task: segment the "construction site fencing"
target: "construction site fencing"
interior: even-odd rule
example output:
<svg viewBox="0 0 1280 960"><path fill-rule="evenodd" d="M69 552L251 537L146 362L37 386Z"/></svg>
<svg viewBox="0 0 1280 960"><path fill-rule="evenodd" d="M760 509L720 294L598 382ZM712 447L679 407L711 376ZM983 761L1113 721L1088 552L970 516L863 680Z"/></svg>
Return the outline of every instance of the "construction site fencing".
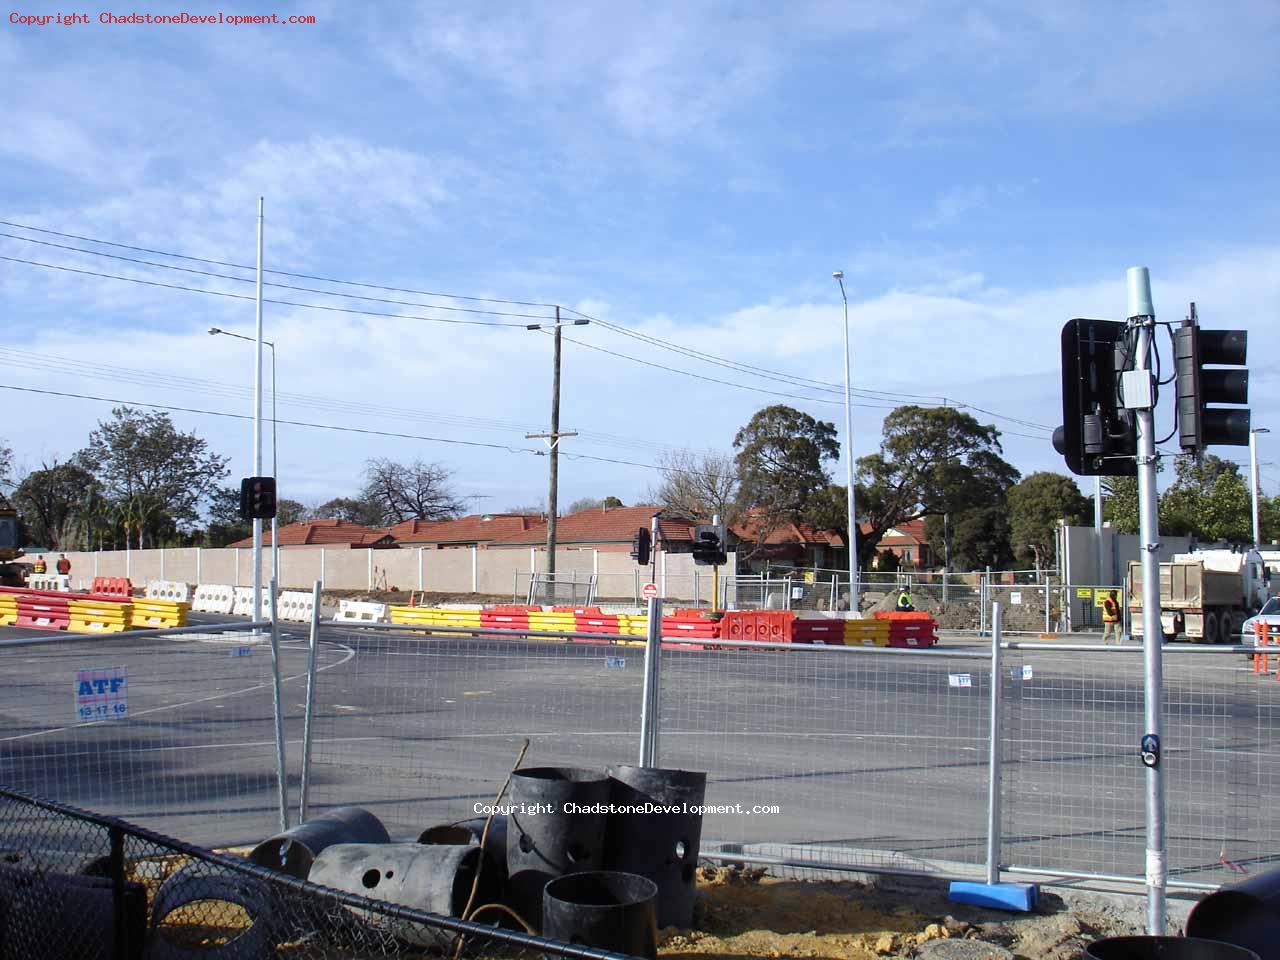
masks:
<svg viewBox="0 0 1280 960"><path fill-rule="evenodd" d="M114 818L0 789L0 894L7 908L0 917L5 957L141 957L159 958L288 956L300 960L387 958L443 955L480 960L536 960L543 957L608 960L619 955L447 917L313 884L254 864L239 856L217 852Z"/></svg>
<svg viewBox="0 0 1280 960"><path fill-rule="evenodd" d="M0 786L122 817L199 843L259 838L279 827L283 780L277 728L270 624L239 622L168 630L100 635L54 633L35 639L5 641L0 689L7 724L0 735ZM280 677L289 700L283 713L285 739L300 737L302 692L307 672L306 642L283 636L279 645ZM326 670L340 658L330 647L319 665Z"/></svg>

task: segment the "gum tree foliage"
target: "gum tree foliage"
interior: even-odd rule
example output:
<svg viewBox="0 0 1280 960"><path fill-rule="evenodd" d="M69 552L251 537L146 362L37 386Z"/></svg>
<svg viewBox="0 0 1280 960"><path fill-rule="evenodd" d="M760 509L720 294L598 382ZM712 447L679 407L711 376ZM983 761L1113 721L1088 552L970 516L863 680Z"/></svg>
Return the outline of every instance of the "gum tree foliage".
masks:
<svg viewBox="0 0 1280 960"><path fill-rule="evenodd" d="M1218 541L1249 542L1252 538L1251 503L1249 486L1237 464L1213 455L1207 455L1200 459L1186 457L1177 459L1174 482L1161 498L1161 531L1176 535L1191 535L1202 541Z"/></svg>
<svg viewBox="0 0 1280 960"><path fill-rule="evenodd" d="M818 420L803 412L784 405L774 405L758 411L736 435L733 442L739 484L738 501L743 508L781 517L791 521L803 521L815 494L827 487L831 479L824 464L838 459L840 450L834 424Z"/></svg>
<svg viewBox="0 0 1280 960"><path fill-rule="evenodd" d="M101 493L92 474L76 463L54 463L28 474L14 490L13 502L22 517L26 534L32 544L62 551L87 546L85 533L89 526L87 522L101 498Z"/></svg>
<svg viewBox="0 0 1280 960"><path fill-rule="evenodd" d="M1009 489L1006 496L1009 507L1009 532L1015 557L1022 563L1033 562L1037 550L1042 561L1053 556L1058 521L1063 518L1071 525L1086 524L1092 522L1092 503L1081 492L1074 481L1065 475L1051 472L1037 472L1029 475Z"/></svg>
<svg viewBox="0 0 1280 960"><path fill-rule="evenodd" d="M192 526L199 518L200 507L226 476L227 459L209 451L208 442L194 433L180 432L166 413L146 412L127 407L116 407L109 420L101 421L90 435L88 446L77 454L76 463L95 476L127 537L132 533L140 547L153 542L167 530Z"/></svg>
<svg viewBox="0 0 1280 960"><path fill-rule="evenodd" d="M1014 557L1010 548L1010 528L1008 512L1004 505L973 508L962 512L952 521L951 538L951 557L953 569L964 571L981 570L989 566L995 569L1008 568Z"/></svg>
<svg viewBox="0 0 1280 960"><path fill-rule="evenodd" d="M573 514L589 510L606 510L619 508L624 506L623 501L615 496L608 496L603 498L583 497L571 502L566 512Z"/></svg>
<svg viewBox="0 0 1280 960"><path fill-rule="evenodd" d="M378 514L378 525L389 525L413 519L428 520L444 520L456 518L462 514L465 505L452 488L452 472L444 465L419 461L401 463L385 458L375 458L367 461L362 499L375 506Z"/></svg>
<svg viewBox="0 0 1280 960"><path fill-rule="evenodd" d="M13 454L12 449L0 441L0 484L8 485L11 481L11 477Z"/></svg>
<svg viewBox="0 0 1280 960"><path fill-rule="evenodd" d="M952 407L927 408L909 405L896 408L884 420L880 451L858 459L857 512L864 529L858 537L858 565L866 567L887 530L912 519L938 518L925 526L936 553L941 556L941 518L949 513L953 564L957 555L957 534L962 528L998 538L1000 527L989 514L966 515L971 511L1006 510L1005 495L1019 478L1018 471L1003 459L998 430L992 425L983 425L967 413ZM843 502L844 488L833 484L831 502L841 502L838 528L835 513L827 514L828 525L841 529L845 527ZM993 544L969 552L986 557L1001 553Z"/></svg>
<svg viewBox="0 0 1280 960"><path fill-rule="evenodd" d="M365 498L338 497L325 502L315 509L311 515L316 519L337 519L372 527L381 525L381 512L378 504Z"/></svg>
<svg viewBox="0 0 1280 960"><path fill-rule="evenodd" d="M737 464L732 456L714 452L697 453L690 450L679 450L661 454L657 464L662 473L662 482L648 494L650 502L661 504L666 515L705 524L718 514L724 524L737 521L739 484Z"/></svg>

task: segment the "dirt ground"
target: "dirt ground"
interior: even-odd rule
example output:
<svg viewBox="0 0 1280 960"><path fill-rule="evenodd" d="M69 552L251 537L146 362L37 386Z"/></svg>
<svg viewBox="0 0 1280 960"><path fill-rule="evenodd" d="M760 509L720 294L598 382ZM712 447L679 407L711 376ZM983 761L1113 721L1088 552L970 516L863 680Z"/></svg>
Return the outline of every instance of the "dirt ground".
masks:
<svg viewBox="0 0 1280 960"><path fill-rule="evenodd" d="M842 960L870 960L881 957L917 957L928 942L946 939L965 939L993 945L1028 960L1073 960L1084 955L1085 944L1101 937L1142 932L1145 902L1141 897L1071 891L1043 891L1036 912L1025 914L981 909L948 901L945 884L894 878L876 879L868 882L787 880L766 876L762 870L724 867L699 870L700 898L693 931L663 930L658 955L667 958L838 958ZM991 957L1008 955L994 950Z"/></svg>

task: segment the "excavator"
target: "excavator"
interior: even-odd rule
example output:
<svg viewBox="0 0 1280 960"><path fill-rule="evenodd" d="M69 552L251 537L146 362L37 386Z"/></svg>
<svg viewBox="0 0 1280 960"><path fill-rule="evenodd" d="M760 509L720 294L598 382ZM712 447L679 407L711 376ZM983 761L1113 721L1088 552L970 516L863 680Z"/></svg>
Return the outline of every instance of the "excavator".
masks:
<svg viewBox="0 0 1280 960"><path fill-rule="evenodd" d="M19 544L19 531L18 514L9 501L0 492L0 584L18 586L23 585L22 568L13 562L23 555L23 551Z"/></svg>

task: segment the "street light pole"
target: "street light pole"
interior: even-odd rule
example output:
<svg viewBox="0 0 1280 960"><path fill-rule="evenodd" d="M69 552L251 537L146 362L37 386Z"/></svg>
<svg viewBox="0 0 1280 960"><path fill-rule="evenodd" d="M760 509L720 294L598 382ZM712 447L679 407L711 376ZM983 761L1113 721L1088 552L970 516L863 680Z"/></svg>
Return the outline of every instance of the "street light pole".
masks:
<svg viewBox="0 0 1280 960"><path fill-rule="evenodd" d="M576 436L576 431L561 432L559 428L562 341L561 330L564 325L587 325L590 321L584 318L577 319L568 324L561 322L561 307L555 306L555 323L552 328L554 344L550 432L546 433L536 433L526 434L526 439L543 439L549 446L549 467L547 545L546 572L554 593L554 578L556 567L555 555L557 539L558 485L558 447L561 437ZM544 325L535 323L526 325L528 330L542 330Z"/></svg>
<svg viewBox="0 0 1280 960"><path fill-rule="evenodd" d="M262 440L261 436L263 359L262 355L263 335L262 277L263 261L263 198L259 197L257 228L256 300L256 335L253 432L253 476L262 476ZM253 521L253 618L255 622L261 620L262 555L262 520L256 517Z"/></svg>
<svg viewBox="0 0 1280 960"><path fill-rule="evenodd" d="M834 271L833 275L839 285L844 307L844 351L846 451L848 558L850 585L849 610L856 613L859 609L859 587L857 561L857 534L855 501L851 404L850 353L847 294L843 285L843 271Z"/></svg>
<svg viewBox="0 0 1280 960"><path fill-rule="evenodd" d="M1249 442L1250 462L1251 510L1253 543L1256 549L1260 544L1259 503L1259 476L1256 446L1256 438L1258 434L1271 432L1268 428L1255 428L1250 431Z"/></svg>

